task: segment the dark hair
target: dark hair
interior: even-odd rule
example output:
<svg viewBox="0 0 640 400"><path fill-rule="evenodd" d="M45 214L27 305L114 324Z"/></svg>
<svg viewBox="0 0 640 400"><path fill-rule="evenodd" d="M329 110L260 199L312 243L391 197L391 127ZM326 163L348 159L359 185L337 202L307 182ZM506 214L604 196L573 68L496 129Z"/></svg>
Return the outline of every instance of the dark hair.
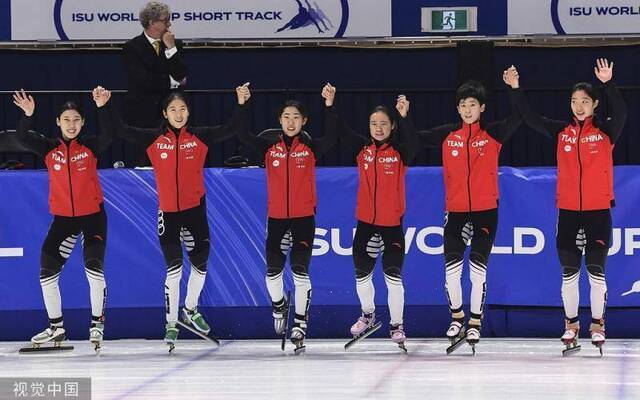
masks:
<svg viewBox="0 0 640 400"><path fill-rule="evenodd" d="M477 100L481 105L485 104L486 96L486 90L482 83L475 81L471 80L466 82L459 87L456 92L456 106L462 101L468 98L473 98Z"/></svg>
<svg viewBox="0 0 640 400"><path fill-rule="evenodd" d="M179 100L183 101L186 105L190 114L191 109L188 100L184 94L180 92L172 92L167 96L166 96L162 103L162 109L165 113L170 103L175 100ZM169 123L167 118L163 118L161 125L161 130L165 131L169 127Z"/></svg>
<svg viewBox="0 0 640 400"><path fill-rule="evenodd" d="M598 100L598 92L596 88L594 88L592 84L587 82L578 82L572 87L571 92L571 96L578 91L584 91L592 100L594 102ZM594 126L599 127L602 121L600 115L594 110L592 117L592 122ZM573 121L574 116L572 112L571 117Z"/></svg>
<svg viewBox="0 0 640 400"><path fill-rule="evenodd" d="M282 115L287 107L292 107L296 108L301 115L305 118L308 118L308 112L304 104L299 101L295 100L287 100L279 109L277 114L278 120L279 120Z"/></svg>
<svg viewBox="0 0 640 400"><path fill-rule="evenodd" d="M395 123L395 119L394 115L388 107L381 105L377 105L379 106L374 107L369 114L369 117L375 113L380 112L386 114L390 121L393 126Z"/></svg>
<svg viewBox="0 0 640 400"><path fill-rule="evenodd" d="M577 82L572 88L571 93L572 97L574 93L578 91L584 91L594 102L598 99L598 95L596 90L591 83L585 82Z"/></svg>
<svg viewBox="0 0 640 400"><path fill-rule="evenodd" d="M83 119L84 119L84 115L82 110L78 104L72 101L67 101L61 106L57 115L58 119L64 112L69 110L73 110L79 113L81 117Z"/></svg>

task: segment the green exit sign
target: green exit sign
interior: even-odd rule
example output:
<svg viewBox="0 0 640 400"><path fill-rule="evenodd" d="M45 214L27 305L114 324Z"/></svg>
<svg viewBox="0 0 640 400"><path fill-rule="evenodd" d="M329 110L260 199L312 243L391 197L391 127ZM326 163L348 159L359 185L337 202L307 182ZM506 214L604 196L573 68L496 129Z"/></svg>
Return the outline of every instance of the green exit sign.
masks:
<svg viewBox="0 0 640 400"><path fill-rule="evenodd" d="M427 7L422 9L422 32L446 33L449 32L473 32L477 31L477 7L463 7L441 8Z"/></svg>

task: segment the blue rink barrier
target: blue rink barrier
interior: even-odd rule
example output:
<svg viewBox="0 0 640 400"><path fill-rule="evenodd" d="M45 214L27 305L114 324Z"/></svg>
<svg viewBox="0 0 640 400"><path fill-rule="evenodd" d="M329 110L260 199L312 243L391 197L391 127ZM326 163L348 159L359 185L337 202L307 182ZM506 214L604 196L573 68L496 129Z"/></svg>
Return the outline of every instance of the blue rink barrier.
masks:
<svg viewBox="0 0 640 400"><path fill-rule="evenodd" d="M498 234L489 264L487 301L484 334L499 336L557 336L562 327L561 271L555 256L555 168L500 168L500 210ZM210 169L206 170L207 210L212 237L212 247L207 278L200 304L218 334L225 338L252 338L273 337L268 295L264 283L265 260L266 184L263 169ZM107 338L140 337L159 337L163 333L165 268L156 234L157 200L153 171L120 169L99 171L109 220L105 272L108 287L107 310ZM0 330L0 340L25 340L47 323L38 277L40 249L51 220L48 210L48 177L45 171L4 171L0 173L0 271L0 320L12 329ZM309 337L344 337L359 312L351 254L351 245L355 223L354 212L358 178L356 168L319 168L317 174L319 204L314 249L310 270L313 292ZM444 217L444 190L441 168L413 167L407 175L407 210L404 220L407 249L403 274L407 309L405 323L408 336L442 336L449 321L444 284L442 245L442 224ZM611 337L640 337L640 284L637 254L640 250L640 214L635 210L640 198L640 166L615 167L616 206L613 210L613 240L607 267L608 298L607 331ZM72 337L86 337L90 318L88 286L82 266L82 252L76 249L65 266L60 282L66 324ZM386 289L380 270L375 275L377 305L386 322ZM581 281L581 306L588 306L588 281L585 275ZM470 285L466 267L462 286L468 300ZM291 275L285 274L285 287L294 290ZM180 293L184 299L187 279L183 279ZM581 314L588 323L588 308Z"/></svg>

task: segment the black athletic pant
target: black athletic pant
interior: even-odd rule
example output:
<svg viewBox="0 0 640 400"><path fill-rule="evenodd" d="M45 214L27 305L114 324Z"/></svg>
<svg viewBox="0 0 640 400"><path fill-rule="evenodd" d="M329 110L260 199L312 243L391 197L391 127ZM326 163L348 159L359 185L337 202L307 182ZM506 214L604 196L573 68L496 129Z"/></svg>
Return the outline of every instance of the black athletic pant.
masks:
<svg viewBox="0 0 640 400"><path fill-rule="evenodd" d="M58 216L54 217L42 247L41 257L40 281L51 324L62 324L62 316L58 282L59 276L64 265L71 254L80 235L82 232L82 241L85 271L91 287L92 315L94 322L102 321L104 309L104 299L106 298L103 267L107 236L107 218L102 204L99 212L85 216L72 217Z"/></svg>
<svg viewBox="0 0 640 400"><path fill-rule="evenodd" d="M575 211L560 209L558 215L556 245L559 259L563 272L562 294L566 317L569 323L577 323L579 300L579 277L583 250L585 255L585 262L591 288L591 306L593 323L602 325L602 320L606 302L607 290L605 278L605 265L611 238L612 224L610 210Z"/></svg>
<svg viewBox="0 0 640 400"><path fill-rule="evenodd" d="M309 275L309 265L312 254L315 229L315 215L305 217L284 219L268 218L267 226L266 253L267 268L266 283L274 309L284 305L283 280L283 274L287 254L290 250L290 262L295 288L295 322L299 325L306 325L312 290Z"/></svg>
<svg viewBox="0 0 640 400"><path fill-rule="evenodd" d="M461 281L464 253L469 242L471 246L469 258L470 278L472 283L471 302L471 316L474 325L478 325L481 319L486 296L486 276L489 257L495 239L498 220L498 208L484 211L462 212L449 212L445 213L444 238L444 249L446 272L446 290L452 315L456 318L462 314L462 294Z"/></svg>
<svg viewBox="0 0 640 400"><path fill-rule="evenodd" d="M402 273L405 251L405 239L402 225L392 226L382 226L369 224L358 220L353 245L353 257L355 269L357 294L360 301L363 314L372 314L375 309L375 288L372 281L373 273L378 255L382 253L382 268L388 292L387 302L389 307L390 323L394 328L403 323L404 297L404 289L402 279Z"/></svg>

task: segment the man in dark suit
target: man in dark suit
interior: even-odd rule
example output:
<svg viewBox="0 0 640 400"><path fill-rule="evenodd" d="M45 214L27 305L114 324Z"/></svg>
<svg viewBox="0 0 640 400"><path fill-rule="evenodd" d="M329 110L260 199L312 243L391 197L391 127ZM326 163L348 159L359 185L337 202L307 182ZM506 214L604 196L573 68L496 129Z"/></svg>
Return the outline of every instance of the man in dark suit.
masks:
<svg viewBox="0 0 640 400"><path fill-rule="evenodd" d="M169 8L166 4L151 1L140 10L139 19L144 29L142 34L126 42L123 48L124 60L126 65L128 78L128 90L125 100L125 120L130 125L145 128L158 127L161 120L161 102L171 90L176 90L186 84L187 69L181 58L182 46L176 44L175 36L171 30L171 14ZM138 157L137 165L143 163L146 158L144 151Z"/></svg>

